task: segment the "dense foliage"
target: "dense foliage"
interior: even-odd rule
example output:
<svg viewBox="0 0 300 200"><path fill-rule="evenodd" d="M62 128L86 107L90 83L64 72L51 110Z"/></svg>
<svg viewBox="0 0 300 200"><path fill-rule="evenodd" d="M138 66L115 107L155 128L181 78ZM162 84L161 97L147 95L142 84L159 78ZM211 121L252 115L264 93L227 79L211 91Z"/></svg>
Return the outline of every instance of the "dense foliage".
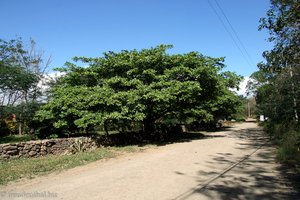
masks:
<svg viewBox="0 0 300 200"><path fill-rule="evenodd" d="M181 54L170 55L166 52L171 46L161 45L150 49L115 52L107 52L101 57L95 58L75 57L74 61L88 67L82 67L70 62L66 63L66 67L58 69L65 74L52 89L51 100L37 113L36 118L43 122L53 123L56 128L62 128L71 132L78 130L88 130L98 127L102 127L106 130L113 125L123 129L132 129L134 125L139 124L145 133L153 133L157 131L157 127L163 125L168 127L177 124L185 124L195 122L213 122L219 119L227 118L234 114L241 103L240 99L229 88L236 88L242 78L231 72L221 72L223 68L223 58L213 58L202 55L196 52Z"/></svg>
<svg viewBox="0 0 300 200"><path fill-rule="evenodd" d="M261 24L260 29L268 29L270 33L269 41L273 43L274 47L269 51L263 52L266 62L259 65L260 70L251 75L252 80L249 84L249 89L255 93L259 113L264 115L269 118L266 126L267 130L276 140L280 146L279 157L284 161L295 163L300 163L300 139L299 116L300 109L299 105L300 91L300 15L300 0L272 0L270 9L267 13L267 17L261 19Z"/></svg>

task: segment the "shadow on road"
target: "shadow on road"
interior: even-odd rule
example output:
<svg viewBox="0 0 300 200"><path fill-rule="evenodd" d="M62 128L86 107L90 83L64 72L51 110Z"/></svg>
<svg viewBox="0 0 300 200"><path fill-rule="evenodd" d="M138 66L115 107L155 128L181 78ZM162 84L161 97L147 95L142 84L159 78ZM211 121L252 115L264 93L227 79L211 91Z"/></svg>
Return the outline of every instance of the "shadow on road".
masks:
<svg viewBox="0 0 300 200"><path fill-rule="evenodd" d="M120 133L107 136L109 137L103 136L99 136L93 137L93 138L98 146L119 146L137 145L141 147L150 144L159 146L163 146L175 143L181 143L190 142L194 140L198 140L214 138L219 137L225 137L224 135L220 134L213 134L207 133L200 131L190 131L192 132L177 133L173 133L165 135L161 134L160 136L159 134L151 136L145 136L142 134L138 132L132 132ZM220 130L216 132L220 132L229 131L229 129L225 128Z"/></svg>
<svg viewBox="0 0 300 200"><path fill-rule="evenodd" d="M246 153L238 158L230 153L221 153L214 155L212 160L206 163L211 170L212 171L198 171L199 177L203 177L210 178L214 177L212 181L205 185L203 185L203 180L198 180L199 184L197 187L184 196L176 199L196 199L192 197L203 197L210 199L257 200L271 200L300 199L299 185L300 181L300 177L298 176L286 167L276 163L275 165L275 154L274 149L269 141L268 136L263 133L262 129L258 128L249 128L230 132L229 137L239 138L240 142L236 148ZM221 166L235 166L227 172L220 176L217 176L221 173L216 171L213 166ZM238 164L236 163L246 155L253 154Z"/></svg>

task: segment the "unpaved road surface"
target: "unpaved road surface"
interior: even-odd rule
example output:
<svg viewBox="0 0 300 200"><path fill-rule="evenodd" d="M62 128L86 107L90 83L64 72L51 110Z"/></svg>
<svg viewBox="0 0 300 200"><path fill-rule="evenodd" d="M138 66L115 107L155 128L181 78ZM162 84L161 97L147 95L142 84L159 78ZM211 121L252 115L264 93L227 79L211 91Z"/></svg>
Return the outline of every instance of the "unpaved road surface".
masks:
<svg viewBox="0 0 300 200"><path fill-rule="evenodd" d="M255 123L236 124L235 127L222 132L207 133L208 137L201 139L167 145L105 161L99 161L85 166L79 167L59 173L37 178L32 180L23 181L0 187L0 199L41 199L92 200L111 199L115 200L130 199L145 200L184 199L241 199L245 200L256 199L260 200L265 199L299 199L299 197L292 189L285 177L287 171L275 162L274 153L275 149L268 143L268 138Z"/></svg>

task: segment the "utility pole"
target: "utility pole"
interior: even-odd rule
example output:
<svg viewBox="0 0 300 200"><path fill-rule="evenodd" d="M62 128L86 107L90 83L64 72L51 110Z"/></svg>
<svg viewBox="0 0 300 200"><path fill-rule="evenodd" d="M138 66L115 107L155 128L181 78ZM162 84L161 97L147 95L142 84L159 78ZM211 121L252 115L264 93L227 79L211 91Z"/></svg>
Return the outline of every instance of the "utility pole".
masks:
<svg viewBox="0 0 300 200"><path fill-rule="evenodd" d="M250 104L249 100L247 104L248 112L248 118L252 117L251 116L251 111Z"/></svg>
<svg viewBox="0 0 300 200"><path fill-rule="evenodd" d="M289 74L291 79L292 93L293 100L293 104L294 118L296 122L298 122L298 118L297 105L297 101L295 95L295 87L293 77L293 73L292 69L293 70L291 65L290 64L289 70Z"/></svg>

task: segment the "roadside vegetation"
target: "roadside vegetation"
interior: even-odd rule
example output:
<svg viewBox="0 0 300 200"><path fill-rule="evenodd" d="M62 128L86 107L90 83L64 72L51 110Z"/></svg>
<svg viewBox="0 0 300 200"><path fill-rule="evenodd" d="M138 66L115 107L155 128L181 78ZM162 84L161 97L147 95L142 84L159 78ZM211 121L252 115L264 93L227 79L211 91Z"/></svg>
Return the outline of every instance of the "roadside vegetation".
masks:
<svg viewBox="0 0 300 200"><path fill-rule="evenodd" d="M29 141L35 139L33 138L29 135L9 135L1 137L0 144L9 143L13 143L24 142Z"/></svg>
<svg viewBox="0 0 300 200"><path fill-rule="evenodd" d="M300 1L294 1L272 0L270 9L267 13L266 17L261 19L260 29L264 29L268 30L270 34L269 41L274 45L272 49L263 53L266 63L259 63L259 71L255 72L251 75L251 80L248 85L249 91L253 93L256 99L258 115L263 115L269 119L262 124L273 140L278 146L278 159L282 162L296 168L300 173L300 126L299 122L300 104L300 51L300 17L299 13L300 7Z"/></svg>
<svg viewBox="0 0 300 200"><path fill-rule="evenodd" d="M131 153L141 151L154 146L148 145L142 147L134 146L117 147L99 148L91 151L85 152L79 152L75 154L63 155L54 155L36 158L17 158L6 160L0 161L0 185L6 184L12 181L15 181L23 178L26 179L30 179L41 175L45 175L54 172L59 172L63 170L72 168L90 163L97 160L106 159L112 158L125 153Z"/></svg>

